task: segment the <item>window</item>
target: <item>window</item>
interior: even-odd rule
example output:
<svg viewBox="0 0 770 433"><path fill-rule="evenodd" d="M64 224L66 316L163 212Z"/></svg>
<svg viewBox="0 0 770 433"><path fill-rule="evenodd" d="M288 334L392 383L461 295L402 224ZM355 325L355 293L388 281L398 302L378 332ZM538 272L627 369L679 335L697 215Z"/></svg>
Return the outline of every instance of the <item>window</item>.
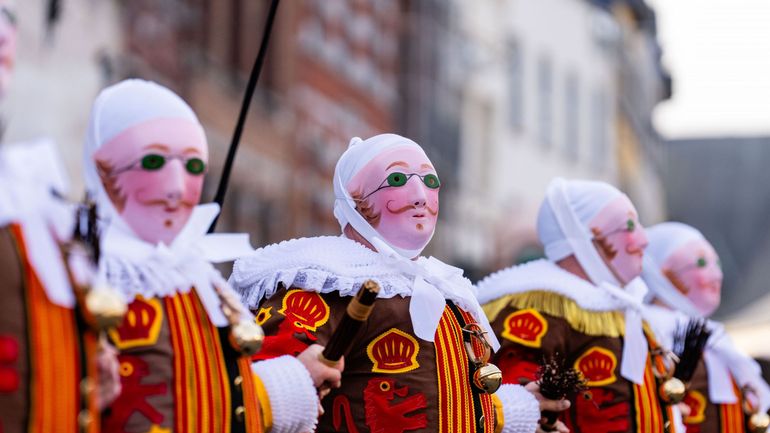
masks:
<svg viewBox="0 0 770 433"><path fill-rule="evenodd" d="M538 62L538 101L539 105L538 116L538 135L540 143L547 148L552 144L552 130L553 126L552 101L553 86L552 67L550 60L544 57Z"/></svg>
<svg viewBox="0 0 770 433"><path fill-rule="evenodd" d="M565 155L568 159L573 161L579 158L580 141L579 118L579 96L578 92L579 86L577 74L572 72L567 75L565 86L565 117L564 140L564 147Z"/></svg>
<svg viewBox="0 0 770 433"><path fill-rule="evenodd" d="M514 129L520 129L523 125L523 70L521 49L514 40L509 45L508 50L507 65L508 69L507 73L508 77L508 90L509 122Z"/></svg>

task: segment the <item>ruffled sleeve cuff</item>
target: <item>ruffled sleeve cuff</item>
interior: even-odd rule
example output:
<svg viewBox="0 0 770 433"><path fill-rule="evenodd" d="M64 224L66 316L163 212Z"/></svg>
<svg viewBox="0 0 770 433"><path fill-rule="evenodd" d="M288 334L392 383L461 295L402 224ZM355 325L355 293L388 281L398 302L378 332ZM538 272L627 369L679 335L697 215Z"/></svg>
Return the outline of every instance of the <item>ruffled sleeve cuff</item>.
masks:
<svg viewBox="0 0 770 433"><path fill-rule="evenodd" d="M314 431L317 423L318 407L318 396L310 375L302 363L292 356L283 356L273 359L252 363L252 369L263 386L269 401L269 417L272 421L271 433L301 433Z"/></svg>
<svg viewBox="0 0 770 433"><path fill-rule="evenodd" d="M502 408L502 420L498 420L498 425L503 427L496 429L502 433L535 433L540 416L539 404L534 395L519 385L506 384L501 386L498 391L493 395L497 397Z"/></svg>

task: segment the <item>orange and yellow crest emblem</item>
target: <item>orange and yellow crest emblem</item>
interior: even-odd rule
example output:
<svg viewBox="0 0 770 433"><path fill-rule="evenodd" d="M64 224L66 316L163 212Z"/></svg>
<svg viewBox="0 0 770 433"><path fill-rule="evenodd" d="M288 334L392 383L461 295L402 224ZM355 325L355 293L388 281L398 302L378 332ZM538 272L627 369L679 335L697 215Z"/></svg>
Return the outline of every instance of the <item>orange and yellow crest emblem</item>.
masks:
<svg viewBox="0 0 770 433"><path fill-rule="evenodd" d="M686 424L701 424L705 419L705 412L707 405L706 397L701 393L694 390L687 391L687 393L682 403L686 404L690 409L690 415L684 417L683 422Z"/></svg>
<svg viewBox="0 0 770 433"><path fill-rule="evenodd" d="M116 328L109 329L108 333L117 348L122 350L136 347L153 345L157 342L160 332L163 316L163 310L160 300L155 298L147 299L141 296L137 296L135 300L128 306L128 310L121 325Z"/></svg>
<svg viewBox="0 0 770 433"><path fill-rule="evenodd" d="M411 371L419 367L417 360L417 356L419 351L419 344L414 337L406 333L395 328L393 328L371 341L367 347L367 354L373 365L372 372L379 373L401 373Z"/></svg>
<svg viewBox="0 0 770 433"><path fill-rule="evenodd" d="M540 348L542 343L542 339L548 330L548 324L544 317L537 311L533 309L525 309L514 312L507 316L504 322L504 328L502 332L502 336L507 339L516 343L529 347Z"/></svg>
<svg viewBox="0 0 770 433"><path fill-rule="evenodd" d="M581 373L586 380L587 385L593 387L605 386L614 383L616 380L615 370L617 366L617 359L614 353L607 349L595 346L583 353L575 362L574 368Z"/></svg>
<svg viewBox="0 0 770 433"><path fill-rule="evenodd" d="M282 308L277 312L287 317L287 320L293 320L297 326L314 332L328 321L330 314L330 309L328 305L318 293L306 291L299 289L295 289L287 292L282 301Z"/></svg>

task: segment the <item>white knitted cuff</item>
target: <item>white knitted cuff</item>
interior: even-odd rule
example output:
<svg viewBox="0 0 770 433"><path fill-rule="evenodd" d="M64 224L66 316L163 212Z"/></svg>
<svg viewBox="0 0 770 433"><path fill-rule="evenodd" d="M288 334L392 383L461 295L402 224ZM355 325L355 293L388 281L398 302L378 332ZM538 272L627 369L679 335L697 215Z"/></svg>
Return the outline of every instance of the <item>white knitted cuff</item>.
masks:
<svg viewBox="0 0 770 433"><path fill-rule="evenodd" d="M295 433L315 431L318 413L318 397L311 376L302 363L292 356L287 355L272 359L258 362L252 364L252 369L262 382L268 395L270 404L273 422L271 433Z"/></svg>
<svg viewBox="0 0 770 433"><path fill-rule="evenodd" d="M505 384L501 386L495 394L501 401L503 410L504 424L502 429L502 433L535 433L539 420L541 416L538 402L533 394L520 385Z"/></svg>

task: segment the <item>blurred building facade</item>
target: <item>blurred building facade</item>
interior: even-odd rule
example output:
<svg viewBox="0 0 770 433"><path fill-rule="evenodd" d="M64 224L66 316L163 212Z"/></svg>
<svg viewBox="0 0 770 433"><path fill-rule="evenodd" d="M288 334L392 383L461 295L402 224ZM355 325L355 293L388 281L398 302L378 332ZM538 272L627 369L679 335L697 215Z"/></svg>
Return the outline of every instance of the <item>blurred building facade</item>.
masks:
<svg viewBox="0 0 770 433"><path fill-rule="evenodd" d="M665 204L655 163L660 156L660 141L649 120L653 106L667 95L671 84L660 64L654 16L642 0L539 0L535 1L459 0L310 0L281 2L264 69L249 114L219 229L250 232L254 246L300 236L339 233L332 211L334 199L331 182L334 165L351 137L396 131L423 144L442 178L442 207L437 236L426 252L469 269L471 278L540 254L535 231L536 214L548 181L555 176L601 179L621 186L638 205L645 223L663 218ZM65 3L61 24L80 30L79 36L67 35L66 39L102 48L91 59L77 58L81 69L89 69L90 86L82 85L83 112L73 135L83 136L89 105L99 86L127 77L154 79L174 89L190 102L206 128L211 148L210 168L203 200L212 199L239 110L247 79L256 56L269 2L241 0L70 0ZM93 16L97 4L105 16L93 30L73 16Z"/></svg>
<svg viewBox="0 0 770 433"><path fill-rule="evenodd" d="M334 200L331 183L335 162L353 136L366 137L379 132L395 130L398 89L399 28L401 10L397 2L353 2L342 0L281 2L267 57L239 152L232 183L223 213L222 228L250 232L255 246L300 235L338 232L331 210ZM125 2L128 67L124 75L150 77L171 86L189 101L200 117L209 135L212 152L208 191L212 195L239 111L246 82L258 50L269 2L198 0L139 1Z"/></svg>
<svg viewBox="0 0 770 433"><path fill-rule="evenodd" d="M667 96L671 81L661 67L653 13L642 1L541 0L534 2L457 2L458 29L466 43L459 50L466 69L462 92L461 145L461 176L463 182L449 218L455 235L453 249L467 268L485 272L534 257L539 251L535 228L537 212L548 183L553 177L600 179L620 186L638 204L643 222L663 219L666 206L655 162L662 144L650 121L653 106Z"/></svg>

